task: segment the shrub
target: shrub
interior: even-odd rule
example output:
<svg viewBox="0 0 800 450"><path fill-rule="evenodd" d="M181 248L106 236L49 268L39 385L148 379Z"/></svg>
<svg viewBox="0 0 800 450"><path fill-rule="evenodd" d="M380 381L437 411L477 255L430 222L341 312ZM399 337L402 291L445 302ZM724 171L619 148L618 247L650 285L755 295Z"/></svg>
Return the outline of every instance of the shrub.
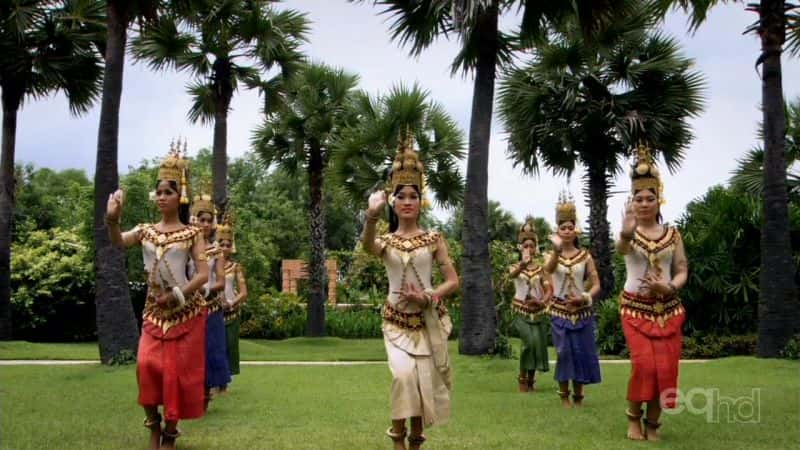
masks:
<svg viewBox="0 0 800 450"><path fill-rule="evenodd" d="M682 357L689 359L706 359L719 358L733 356L747 356L754 355L756 350L757 338L756 334L738 335L730 335L720 336L697 333L691 336L684 337L683 342L683 346Z"/></svg>
<svg viewBox="0 0 800 450"><path fill-rule="evenodd" d="M781 357L795 360L800 359L800 334L796 334L789 340L784 348L781 352Z"/></svg>
<svg viewBox="0 0 800 450"><path fill-rule="evenodd" d="M242 315L241 336L248 338L282 339L304 335L306 326L306 310L303 302L299 296L290 293L280 292L273 290L256 298L250 299L242 306Z"/></svg>
<svg viewBox="0 0 800 450"><path fill-rule="evenodd" d="M54 228L49 230L35 231L26 234L24 238L12 246L11 269L11 304L14 321L14 337L20 339L46 341L92 340L96 335L94 301L94 269L89 248L74 231Z"/></svg>
<svg viewBox="0 0 800 450"><path fill-rule="evenodd" d="M619 298L615 296L606 300L599 305L596 312L597 322L597 344L599 353L609 355L619 355L625 348L625 341L619 311Z"/></svg>
<svg viewBox="0 0 800 450"><path fill-rule="evenodd" d="M326 330L329 335L342 338L378 338L382 337L381 324L382 320L379 306L368 306L364 307L356 307L344 309L338 308L329 308L326 312Z"/></svg>

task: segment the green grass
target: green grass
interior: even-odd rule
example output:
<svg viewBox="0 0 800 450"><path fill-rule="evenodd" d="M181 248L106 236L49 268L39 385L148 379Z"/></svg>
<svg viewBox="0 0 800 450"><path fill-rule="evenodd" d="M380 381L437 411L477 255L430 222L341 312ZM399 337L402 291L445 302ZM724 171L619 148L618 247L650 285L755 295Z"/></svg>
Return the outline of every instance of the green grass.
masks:
<svg viewBox="0 0 800 450"><path fill-rule="evenodd" d="M98 347L96 342L75 343L35 343L24 341L0 341L0 360L19 359L81 360L95 360L99 359L99 354Z"/></svg>
<svg viewBox="0 0 800 450"><path fill-rule="evenodd" d="M266 340L244 339L240 340L240 353L242 361L384 361L386 357L382 339L301 338L293 338L284 340ZM97 343L34 343L22 341L0 341L0 360L26 360L39 359L62 360L99 360ZM457 341L449 341L451 353L457 353ZM511 339L517 355L519 355L519 339ZM550 359L556 359L554 348L550 347Z"/></svg>
<svg viewBox="0 0 800 450"><path fill-rule="evenodd" d="M551 373L539 375L539 393L516 394L517 361L453 356L455 374L451 423L428 430L428 449L600 448L605 449L669 448L674 449L720 449L737 448L760 449L794 448L800 439L800 363L782 360L761 360L753 358L732 358L681 367L681 389L717 388L723 397L751 396L751 388L760 388L759 423L727 423L726 416L718 423L710 423L705 416L686 412L663 418L662 444L634 443L625 440L625 394L629 367L625 365L603 365L603 384L587 387L586 407L577 411L559 408ZM382 434L388 425L390 374L386 366L378 365L335 367L243 367L243 373L236 377L229 394L213 402L209 413L204 419L183 422L180 449L367 449L390 448L390 441ZM12 366L0 368L1 449L125 449L146 447L147 432L141 425L143 413L136 403L135 369L131 367L111 368L99 366L55 367ZM704 403L696 398L694 405L699 408Z"/></svg>
<svg viewBox="0 0 800 450"><path fill-rule="evenodd" d="M242 360L302 361L341 361L345 360L362 361L385 361L385 352L382 339L354 339L324 338L320 339L302 338L294 338L278 341L241 339L240 344L240 353ZM37 359L68 360L99 360L97 343L34 343L22 341L0 341L0 360L18 359L22 360Z"/></svg>

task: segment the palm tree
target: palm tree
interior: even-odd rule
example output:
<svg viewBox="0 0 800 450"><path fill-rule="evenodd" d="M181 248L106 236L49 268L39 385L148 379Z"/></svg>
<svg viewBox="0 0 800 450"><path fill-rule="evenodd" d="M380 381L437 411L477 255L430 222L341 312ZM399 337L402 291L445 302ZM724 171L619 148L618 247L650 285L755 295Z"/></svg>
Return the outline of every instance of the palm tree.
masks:
<svg viewBox="0 0 800 450"><path fill-rule="evenodd" d="M136 21L142 24L150 23L157 15L161 4L160 0L106 0L106 34L104 54L105 62L94 181L95 294L97 333L101 361L108 364L115 356L136 352L139 334L131 302L125 263L125 251L111 244L104 218L108 196L119 187L119 175L117 166L118 156L119 116L121 100L123 72L127 41L128 28Z"/></svg>
<svg viewBox="0 0 800 450"><path fill-rule="evenodd" d="M800 97L792 102L786 105L786 121L787 125L786 140L787 187L790 202L800 202L800 172L792 169L800 160ZM761 198L763 194L764 182L763 175L764 149L760 146L756 146L740 159L731 179L732 185L753 196ZM763 138L763 126L759 134Z"/></svg>
<svg viewBox="0 0 800 450"><path fill-rule="evenodd" d="M582 0L564 1L542 0L373 0L373 4L386 7L383 13L394 16L390 31L392 38L404 45L409 45L411 55L418 55L440 37L452 34L460 37L461 47L453 62L453 72L474 72L473 99L469 135L466 187L464 198L465 216L463 242L464 246L462 267L463 287L463 320L459 352L472 355L486 354L494 348L496 329L494 290L492 284L488 232L488 164L496 69L510 61L515 48L543 38L547 25L561 22L569 17L577 17L581 27L588 39L603 27L628 14L639 0ZM498 19L503 13L513 9L522 10L522 19L517 36L502 32L498 26Z"/></svg>
<svg viewBox="0 0 800 450"><path fill-rule="evenodd" d="M84 114L96 100L100 89L101 72L100 57L96 45L102 20L102 6L93 1L56 1L29 0L14 2L4 2L0 7L0 88L2 92L2 158L0 164L0 339L10 339L12 332L10 308L10 266L11 222L15 190L14 167L17 120L17 114L26 98L38 99L59 91L66 94L72 115Z"/></svg>
<svg viewBox="0 0 800 450"><path fill-rule="evenodd" d="M800 55L800 6L783 0L762 0L757 3L747 3L747 9L758 14L758 20L745 31L757 33L761 42L761 52L756 61L756 66L761 66L764 155L763 162L763 188L762 195L764 210L761 240L761 254L759 324L757 354L761 357L777 357L791 337L800 330L800 305L795 277L796 270L792 258L788 203L786 149L786 118L784 112L781 57L785 43L791 56ZM691 12L691 25L694 30L705 20L708 10L719 3L744 3L736 0L659 0L665 13L672 5Z"/></svg>
<svg viewBox="0 0 800 450"><path fill-rule="evenodd" d="M311 64L302 68L293 76L284 81L272 79L270 85L278 89L272 91L274 100L266 103L264 123L254 131L252 142L256 151L267 168L274 163L291 173L295 174L304 169L308 175L309 195L309 221L311 240L309 270L308 334L314 337L325 336L325 243L326 237L323 188L325 174L335 141L352 117L349 103L358 81L358 76L321 64Z"/></svg>
<svg viewBox="0 0 800 450"><path fill-rule="evenodd" d="M621 162L639 141L646 142L663 156L670 170L676 169L683 159L684 150L693 138L688 119L702 111L703 81L699 74L690 70L692 60L681 55L676 41L657 32L648 31L635 22L620 23L598 35L602 46L589 44L575 27L568 27L551 35L551 42L540 45L532 62L511 71L501 85L499 101L500 116L509 134L509 157L527 173L538 173L541 164L556 174L570 175L578 162L586 167L585 193L588 197L591 250L597 262L602 284L601 298L606 299L614 290L614 280L607 209L610 182L622 167Z"/></svg>
<svg viewBox="0 0 800 450"><path fill-rule="evenodd" d="M227 119L233 95L242 83L248 88L266 90L270 87L262 80L260 74L277 66L286 77L296 69L303 58L298 49L307 39L309 23L305 15L292 10L277 11L271 4L273 0L194 0L186 7L174 7L174 12L161 18L155 27L134 40L134 54L137 59L147 61L151 68L158 70L172 67L190 72L196 79L186 87L194 99L189 114L190 122L214 125L213 152L213 184L214 198L221 218L227 203Z"/></svg>
<svg viewBox="0 0 800 450"><path fill-rule="evenodd" d="M413 130L422 160L426 167L426 181L438 205L448 207L459 206L463 198L463 178L456 167L464 155L464 137L454 120L449 116L441 105L429 100L429 93L416 84L411 88L401 84L392 88L388 94L372 98L365 92L357 92L353 102L356 125L347 128L335 148L332 167L334 177L355 208L363 208L370 193L386 184L389 171L396 155L399 135L402 131L408 129Z"/></svg>

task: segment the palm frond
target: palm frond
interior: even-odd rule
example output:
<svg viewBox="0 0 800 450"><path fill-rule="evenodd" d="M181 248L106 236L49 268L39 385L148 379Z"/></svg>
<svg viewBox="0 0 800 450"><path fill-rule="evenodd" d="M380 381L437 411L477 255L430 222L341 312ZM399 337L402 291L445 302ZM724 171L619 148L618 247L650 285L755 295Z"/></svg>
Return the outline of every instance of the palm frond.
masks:
<svg viewBox="0 0 800 450"><path fill-rule="evenodd" d="M195 123L199 122L203 125L207 125L213 122L216 111L216 92L215 94L213 84L198 81L190 83L187 87L187 92L192 96L192 104L188 114L188 118L191 123Z"/></svg>
<svg viewBox="0 0 800 450"><path fill-rule="evenodd" d="M374 0L373 5L385 7L381 13L390 16L392 21L390 28L390 33L392 40L398 41L401 46L408 47L410 55L418 55L427 48L440 36L445 35L452 30L451 5L446 1L419 1L397 0Z"/></svg>
<svg viewBox="0 0 800 450"><path fill-rule="evenodd" d="M201 72L206 63L204 59L193 59L197 56L191 52L196 43L193 35L179 31L177 18L163 17L145 33L140 34L131 40L131 52L135 60L145 62L153 70L162 70L174 68L182 69L188 68L194 72ZM189 63L196 63L197 67L193 64L190 67Z"/></svg>

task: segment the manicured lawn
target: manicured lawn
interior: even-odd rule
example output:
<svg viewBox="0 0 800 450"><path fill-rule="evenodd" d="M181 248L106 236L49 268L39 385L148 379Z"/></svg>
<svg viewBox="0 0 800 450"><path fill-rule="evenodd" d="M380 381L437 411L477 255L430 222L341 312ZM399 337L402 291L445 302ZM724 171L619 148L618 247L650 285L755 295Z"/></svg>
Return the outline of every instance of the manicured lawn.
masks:
<svg viewBox="0 0 800 450"><path fill-rule="evenodd" d="M385 361L385 352L382 339L353 339L345 340L337 338L312 339L306 338L295 338L280 341L244 339L240 341L240 353L242 360L302 361L340 361L344 360L361 361ZM22 341L0 342L0 360L19 359L89 360L99 360L97 343L33 343Z"/></svg>
<svg viewBox="0 0 800 450"><path fill-rule="evenodd" d="M588 387L585 409L565 410L559 408L551 373L539 375L539 393L516 394L516 361L453 356L455 379L451 423L429 430L427 449L483 449L564 448L641 449L645 448L696 449L762 449L795 448L800 439L800 363L781 360L760 360L753 358L732 358L682 366L681 389L703 388L714 399L713 388L721 397L752 398L759 416L749 424L754 414L743 399L733 405L731 416L712 399L712 416L688 412L664 417L661 445L625 441L624 399L629 368L626 364L603 364L603 384ZM392 448L383 433L388 425L389 371L384 365L335 367L245 367L232 386L229 394L213 402L205 419L183 422L180 449L363 449ZM143 414L136 404L135 370L132 366L117 368L94 366L43 367L16 366L0 368L0 449L120 449L145 448L147 432L141 425ZM699 410L706 403L697 396L692 405ZM760 389L754 398L752 388Z"/></svg>
<svg viewBox="0 0 800 450"><path fill-rule="evenodd" d="M386 359L383 339L354 339L326 338L319 339L303 338L293 338L279 341L242 339L240 343L240 353L242 360L297 361L382 361ZM21 341L0 341L0 360L20 359L87 360L98 360L99 356L97 343L33 343ZM457 353L457 341L450 341L451 353ZM511 339L516 351L519 355L519 339ZM551 359L555 359L555 352L550 348Z"/></svg>

